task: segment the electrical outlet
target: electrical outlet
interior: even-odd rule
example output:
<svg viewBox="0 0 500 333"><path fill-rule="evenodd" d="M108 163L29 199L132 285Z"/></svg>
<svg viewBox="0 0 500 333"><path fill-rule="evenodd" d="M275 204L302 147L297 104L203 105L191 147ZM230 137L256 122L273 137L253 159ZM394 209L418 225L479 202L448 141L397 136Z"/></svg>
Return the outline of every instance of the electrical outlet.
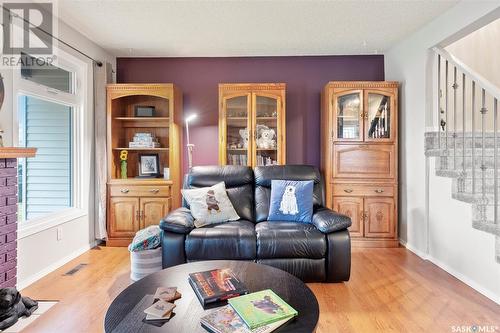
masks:
<svg viewBox="0 0 500 333"><path fill-rule="evenodd" d="M57 240L59 241L61 240L63 236L62 232L62 228L60 227L58 227L57 230Z"/></svg>

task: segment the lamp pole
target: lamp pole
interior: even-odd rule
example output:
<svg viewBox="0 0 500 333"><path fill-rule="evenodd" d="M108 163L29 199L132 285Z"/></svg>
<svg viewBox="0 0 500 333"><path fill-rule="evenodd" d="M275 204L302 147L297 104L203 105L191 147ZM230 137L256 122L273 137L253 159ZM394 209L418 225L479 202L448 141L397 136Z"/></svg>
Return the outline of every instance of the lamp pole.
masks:
<svg viewBox="0 0 500 333"><path fill-rule="evenodd" d="M186 129L187 145L186 145L188 153L188 169L190 172L193 166L192 163L193 150L194 146L195 145L190 143L189 126L189 122L196 118L196 114L191 114L190 116L186 117L185 121Z"/></svg>

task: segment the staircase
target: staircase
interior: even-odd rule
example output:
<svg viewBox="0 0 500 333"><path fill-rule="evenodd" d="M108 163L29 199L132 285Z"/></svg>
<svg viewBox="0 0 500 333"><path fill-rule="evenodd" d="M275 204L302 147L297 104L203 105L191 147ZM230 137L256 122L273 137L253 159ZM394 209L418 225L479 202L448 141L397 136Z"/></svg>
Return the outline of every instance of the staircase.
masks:
<svg viewBox="0 0 500 333"><path fill-rule="evenodd" d="M436 57L435 61L436 65L435 72L437 79L435 111L433 117L435 131L430 131L425 134L425 148L426 156L436 158L436 176L452 178L452 198L461 201L471 204L473 214L472 226L476 229L495 235L496 240L495 259L500 264L500 212L499 205L500 183L499 178L500 158L499 154L500 144L500 134L498 130L498 99L500 99L500 90L441 48L435 48Z"/></svg>

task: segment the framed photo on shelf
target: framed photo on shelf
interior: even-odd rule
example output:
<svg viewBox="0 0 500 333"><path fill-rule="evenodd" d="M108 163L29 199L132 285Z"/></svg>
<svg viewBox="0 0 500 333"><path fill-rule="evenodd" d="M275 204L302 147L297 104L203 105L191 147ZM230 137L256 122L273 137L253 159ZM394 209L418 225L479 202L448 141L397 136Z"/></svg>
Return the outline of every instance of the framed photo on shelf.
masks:
<svg viewBox="0 0 500 333"><path fill-rule="evenodd" d="M160 176L159 158L159 154L140 154L138 164L139 177L149 177L154 178Z"/></svg>
<svg viewBox="0 0 500 333"><path fill-rule="evenodd" d="M135 108L134 116L137 117L154 117L155 113L155 107L153 106L146 106L136 105Z"/></svg>

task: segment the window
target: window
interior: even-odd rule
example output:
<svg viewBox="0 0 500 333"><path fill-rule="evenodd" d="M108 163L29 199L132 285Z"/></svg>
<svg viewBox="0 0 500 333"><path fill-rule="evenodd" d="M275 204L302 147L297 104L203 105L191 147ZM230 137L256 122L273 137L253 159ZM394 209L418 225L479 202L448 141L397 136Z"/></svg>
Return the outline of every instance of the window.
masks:
<svg viewBox="0 0 500 333"><path fill-rule="evenodd" d="M20 139L19 145L38 148L36 157L20 161L19 168L19 177L20 181L19 192L19 213L20 219L28 220L72 206L71 193L72 182L71 177L71 170L72 160L71 155L72 107L34 97L19 94L18 101L18 112Z"/></svg>
<svg viewBox="0 0 500 333"><path fill-rule="evenodd" d="M35 58L29 55L23 54L23 58L31 61L24 61L22 67L18 69L15 82L17 93L16 105L17 113L15 124L18 128L17 135L18 146L38 148L35 158L19 159L18 178L18 220L29 222L61 212L77 205L75 201L75 187L79 183L75 174L79 151L77 134L81 125L79 120L83 106L83 97L78 88L79 77L84 71L76 65L71 56L63 52L58 52L58 63L44 66L34 66L24 65L35 63Z"/></svg>

